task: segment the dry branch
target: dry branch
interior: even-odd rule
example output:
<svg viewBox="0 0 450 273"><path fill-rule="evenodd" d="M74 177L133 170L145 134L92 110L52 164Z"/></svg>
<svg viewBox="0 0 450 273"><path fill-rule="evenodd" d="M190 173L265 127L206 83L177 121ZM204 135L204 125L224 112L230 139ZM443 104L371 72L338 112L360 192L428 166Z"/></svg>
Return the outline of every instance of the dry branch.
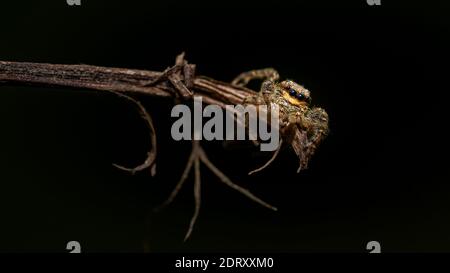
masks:
<svg viewBox="0 0 450 273"><path fill-rule="evenodd" d="M18 62L10 62L0 61L0 82L11 84L76 88L105 91L114 93L134 103L137 107L149 128L151 147L146 160L139 166L130 168L114 165L119 168L133 173L149 168L153 176L155 174L156 142L156 133L150 116L142 105L133 95L144 95L167 98L171 98L177 101L187 101L192 99L194 94L202 97L205 103L224 107L229 104L241 104L246 97L257 93L250 89L215 80L204 76L195 76L195 65L187 63L182 53L176 59L175 65L161 72L131 69L102 67L87 65L70 65ZM209 160L206 154L197 141L193 141L193 149L182 176L179 182L167 201L162 205L167 205L173 200L186 179L192 167L194 167L195 177L194 194L196 202L195 212L186 235L185 240L190 236L200 207L200 162L206 165L222 182L245 195L252 200L275 211L276 208L268 204L245 189L235 184L215 166ZM291 143L301 162L301 168L306 165L310 155L303 150L303 144L307 141L305 132L297 131L295 141Z"/></svg>

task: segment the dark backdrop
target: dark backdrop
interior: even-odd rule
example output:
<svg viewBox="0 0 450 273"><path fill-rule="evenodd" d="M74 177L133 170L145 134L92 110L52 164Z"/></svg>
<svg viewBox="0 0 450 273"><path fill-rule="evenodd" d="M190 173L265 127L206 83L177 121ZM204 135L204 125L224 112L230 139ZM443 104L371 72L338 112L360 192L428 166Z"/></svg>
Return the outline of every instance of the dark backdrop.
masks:
<svg viewBox="0 0 450 273"><path fill-rule="evenodd" d="M144 158L149 143L143 122L130 104L108 93L72 89L0 86L0 214L0 251L65 251L67 241L79 240L83 251L156 252L189 251L364 252L367 241L379 240L383 251L450 251L450 207L447 150L447 90L449 33L448 6L438 3L402 1L393 7L391 1L383 1L381 6L370 6L364 1L231 1L82 1L82 7L70 7L62 0L44 3L36 1L5 1L0 8L0 60L80 64L160 70L172 65L176 55L184 50L190 62L197 64L198 72L228 82L241 71L272 66L284 77L293 79L311 89L314 103L328 110L331 121L331 134L318 151L307 171L296 174L297 160L292 150L285 150L274 164L262 173L249 177L245 174L265 161L269 155L224 149L220 143L206 143L211 160L234 180L280 208L276 214L254 203L223 185L203 167L203 199L201 212L191 240L182 243L193 209L192 180L185 187L174 204L161 213L152 213L152 208L164 200L180 176L191 144L170 140L171 102L163 99L141 98L154 117L158 133L158 174L154 179L146 172L132 176L113 168L112 163L130 165L138 163Z"/></svg>

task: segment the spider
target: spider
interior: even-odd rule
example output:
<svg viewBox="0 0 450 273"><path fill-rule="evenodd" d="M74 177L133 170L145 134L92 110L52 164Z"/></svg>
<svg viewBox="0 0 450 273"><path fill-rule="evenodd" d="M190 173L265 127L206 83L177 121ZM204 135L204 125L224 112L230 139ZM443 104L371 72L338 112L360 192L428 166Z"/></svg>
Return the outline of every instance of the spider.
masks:
<svg viewBox="0 0 450 273"><path fill-rule="evenodd" d="M249 173L251 174L267 167L276 157L282 146L283 140L292 146L300 160L300 164L298 172L306 167L310 158L319 144L328 135L328 115L323 109L315 107L311 107L311 101L310 92L302 86L290 80L279 82L279 74L272 68L250 71L241 74L231 83L236 86L245 86L250 81L254 79L263 79L261 91L254 95L246 97L243 102L244 104L263 105L267 105L270 109L273 105L277 105L279 110L279 125L281 140L278 147L269 161L263 166ZM218 177L220 181L243 194L252 200L269 209L275 211L278 209L257 197L249 191L234 183L211 162L205 152L201 147L198 141L194 140L192 151L180 180L166 201L157 208L157 210L170 204L174 199L183 185L187 178L192 167L195 173L194 195L195 199L195 210L190 222L189 228L184 238L185 242L190 236L193 230L194 225L199 214L201 199L200 163L204 164Z"/></svg>
<svg viewBox="0 0 450 273"><path fill-rule="evenodd" d="M300 165L297 172L306 168L308 163L309 159L315 151L317 147L329 133L329 120L328 115L323 108L311 107L311 96L309 90L291 80L286 80L279 82L279 74L274 68L265 68L267 69L254 70L242 73L233 80L232 84L238 86L245 86L252 80L257 79L264 80L261 86L261 91L254 95L244 98L244 104L263 105L271 106L272 103L278 105L280 122L279 127L282 139L278 148L271 159L262 167L250 172L251 174L261 170L268 166L276 157L282 145L283 141L291 145L300 159Z"/></svg>

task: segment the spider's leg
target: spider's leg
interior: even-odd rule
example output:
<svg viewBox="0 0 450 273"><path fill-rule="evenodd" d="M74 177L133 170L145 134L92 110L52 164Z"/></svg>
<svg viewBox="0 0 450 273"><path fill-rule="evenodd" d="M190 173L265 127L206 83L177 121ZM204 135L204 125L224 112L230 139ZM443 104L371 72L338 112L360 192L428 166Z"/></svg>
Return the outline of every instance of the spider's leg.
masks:
<svg viewBox="0 0 450 273"><path fill-rule="evenodd" d="M308 137L308 146L311 146L313 150L318 146L323 139L328 135L329 131L329 126L328 124L329 120L328 115L323 109L319 108L314 108L309 111L305 117L309 124Z"/></svg>
<svg viewBox="0 0 450 273"><path fill-rule="evenodd" d="M328 134L329 133L328 116L324 110L320 108L313 108L304 114L306 115L297 115L295 122L301 129L306 131L306 135L303 137L297 134L296 137L297 137L296 141L300 141L300 143L296 143L297 147L293 146L297 154L300 158L300 165L297 171L298 172L302 169L306 168L309 160L314 153L317 147Z"/></svg>
<svg viewBox="0 0 450 273"><path fill-rule="evenodd" d="M275 69L271 68L264 68L266 69L253 70L246 72L244 72L237 76L232 82L233 85L240 86L246 86L251 80L256 79L265 80L269 80L273 82L278 80L279 79L279 75L277 71Z"/></svg>
<svg viewBox="0 0 450 273"><path fill-rule="evenodd" d="M268 161L262 166L254 170L249 172L248 174L251 175L264 169L270 165L276 158L280 151L282 146L282 140L280 140L278 148L277 148L272 156L269 161Z"/></svg>

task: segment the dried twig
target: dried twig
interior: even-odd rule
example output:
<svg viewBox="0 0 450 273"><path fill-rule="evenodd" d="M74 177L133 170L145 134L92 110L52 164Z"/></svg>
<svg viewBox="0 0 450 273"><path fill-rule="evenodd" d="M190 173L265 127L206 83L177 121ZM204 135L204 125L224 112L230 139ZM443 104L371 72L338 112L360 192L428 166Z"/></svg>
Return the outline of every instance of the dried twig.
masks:
<svg viewBox="0 0 450 273"><path fill-rule="evenodd" d="M131 172L133 174L139 171L146 170L144 169L150 168L152 177L156 174L156 165L155 163L157 151L157 141L156 134L152 119L148 112L147 112L145 108L140 102L133 98L129 96L122 93L114 92L117 95L133 102L137 107L142 117L146 122L149 128L151 144L151 149L148 153L146 160L141 164L137 166L132 168L128 168L117 164L112 165L122 170Z"/></svg>
<svg viewBox="0 0 450 273"><path fill-rule="evenodd" d="M84 65L67 65L19 62L8 62L0 61L0 82L10 84L55 86L105 91L112 92L134 103L137 107L149 128L151 144L151 148L144 163L134 168L128 168L115 164L117 168L133 173L149 168L153 176L155 174L156 144L156 134L151 117L140 102L131 96L135 94L169 98L188 101L192 99L194 94L202 97L204 102L208 104L214 104L224 108L228 104L241 104L247 96L253 95L257 92L247 88L219 81L203 76L195 76L195 65L187 63L182 53L176 59L175 65L162 72L117 68L112 68ZM192 167L194 166L195 177L194 194L196 202L195 209L185 240L189 238L191 234L200 209L200 162L204 163L222 182L263 206L273 210L277 209L257 197L247 190L234 183L214 165L210 161L198 141L192 141L192 151L180 180L167 200L163 203L162 207L172 202L186 180ZM300 169L305 167L311 154L305 153L304 144L307 138L305 133L297 130L292 146L301 160ZM275 158L279 151L278 149L270 161L257 171L267 166Z"/></svg>

